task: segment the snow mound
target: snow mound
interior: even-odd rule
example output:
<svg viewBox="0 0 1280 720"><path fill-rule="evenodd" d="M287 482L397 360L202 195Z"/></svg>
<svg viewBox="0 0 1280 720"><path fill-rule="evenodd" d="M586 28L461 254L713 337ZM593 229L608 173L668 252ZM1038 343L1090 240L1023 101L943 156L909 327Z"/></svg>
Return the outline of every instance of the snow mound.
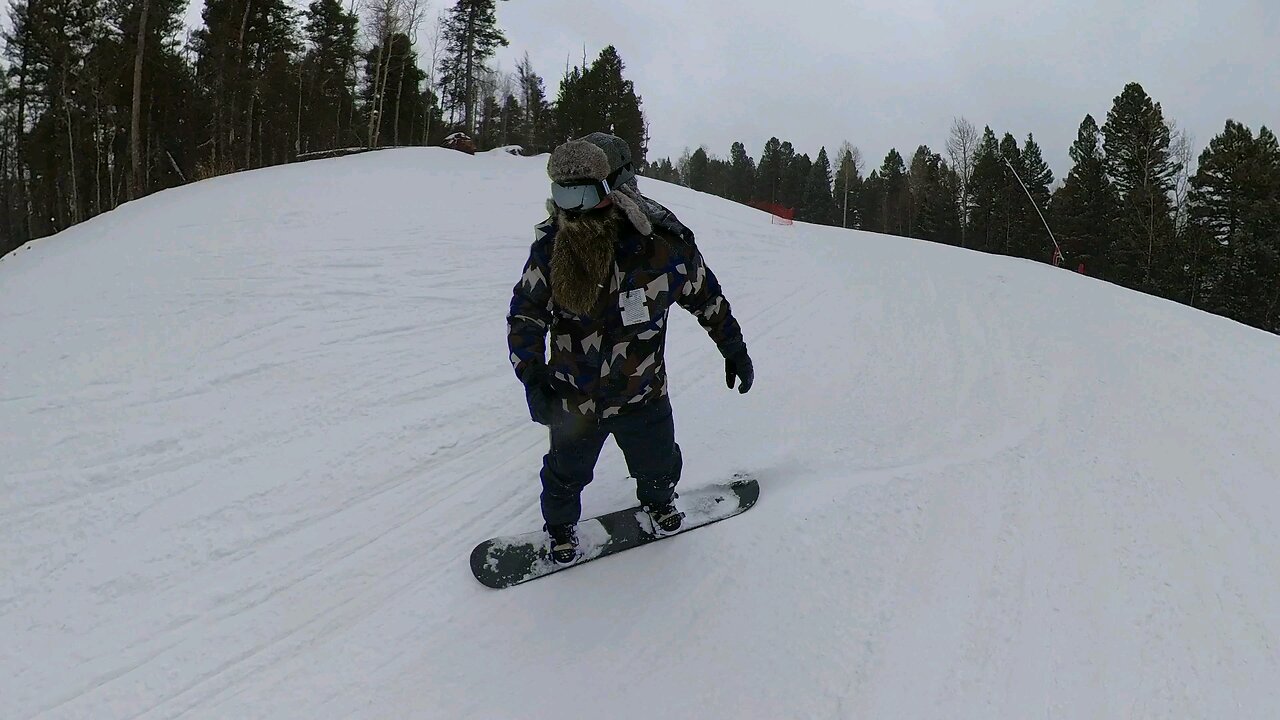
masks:
<svg viewBox="0 0 1280 720"><path fill-rule="evenodd" d="M0 260L0 633L0 718L1056 717L1280 717L1280 337L1040 264L836 228L771 226L767 213L644 179L641 186L692 225L741 322L757 368L756 386L746 397L724 388L722 361L691 316L673 316L667 355L688 488L748 471L762 483L760 503L742 517L509 590L489 591L470 577L466 556L480 539L538 527L536 472L547 436L529 420L506 358L504 313L546 198L545 159L424 149L394 150L226 176L147 197ZM611 443L584 498L593 515L633 501L622 458Z"/></svg>

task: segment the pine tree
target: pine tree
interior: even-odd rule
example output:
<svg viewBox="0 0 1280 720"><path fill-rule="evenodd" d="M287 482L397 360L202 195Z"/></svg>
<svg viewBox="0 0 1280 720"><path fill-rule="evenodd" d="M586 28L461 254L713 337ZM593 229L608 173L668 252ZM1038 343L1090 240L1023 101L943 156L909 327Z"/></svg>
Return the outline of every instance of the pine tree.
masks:
<svg viewBox="0 0 1280 720"><path fill-rule="evenodd" d="M1051 195L1050 188L1054 180L1053 174L1032 134L1028 134L1020 155L1021 165L1018 170L1027 189L1022 192L1022 208L1024 208L1020 225L1023 229L1022 256L1031 259L1051 261L1055 250L1050 239L1045 232L1041 214L1047 212ZM1025 196L1029 193L1031 197L1030 203Z"/></svg>
<svg viewBox="0 0 1280 720"><path fill-rule="evenodd" d="M986 252L1000 252L1003 248L1002 200L1006 183L1007 172L1000 154L1000 146L992 129L988 125L984 131L975 151L970 186L970 218L969 247Z"/></svg>
<svg viewBox="0 0 1280 720"><path fill-rule="evenodd" d="M146 193L143 153L144 136L142 114L144 69L146 65L146 45L151 17L151 0L142 0L137 4L137 27L133 35L135 39L135 46L131 92L129 137L130 147L130 188L133 196L138 197ZM105 43L100 38L96 48L102 50Z"/></svg>
<svg viewBox="0 0 1280 720"><path fill-rule="evenodd" d="M730 156L730 164L727 191L728 198L737 202L745 203L751 199L756 173L756 167L754 161L748 154L743 143L736 142L731 145Z"/></svg>
<svg viewBox="0 0 1280 720"><path fill-rule="evenodd" d="M615 47L611 45L604 49L593 63L589 73L589 84L594 96L591 108L598 119L586 132L598 130L616 135L627 142L635 162L643 162L647 155L648 139L641 99L635 92L633 82L624 78L625 65Z"/></svg>
<svg viewBox="0 0 1280 720"><path fill-rule="evenodd" d="M807 176L807 169L799 178L801 184L797 185L793 166L798 160L797 154L793 145L790 141L782 141L779 147L778 156L779 175L776 193L775 203L792 210L797 209L798 196L802 191L803 183ZM792 202L787 201L795 196Z"/></svg>
<svg viewBox="0 0 1280 720"><path fill-rule="evenodd" d="M777 137L771 137L765 144L757 170L752 199L763 202L773 203L778 201L778 192L782 182L783 160L781 149L782 143Z"/></svg>
<svg viewBox="0 0 1280 720"><path fill-rule="evenodd" d="M1280 332L1280 146L1272 132L1263 126L1255 140L1249 128L1229 119L1222 133L1212 139L1199 158L1199 167L1192 181L1190 201L1192 227L1205 242L1201 246L1208 257L1192 257L1192 263L1207 265L1209 278L1192 276L1199 287L1208 291L1207 306L1213 311L1272 332Z"/></svg>
<svg viewBox="0 0 1280 720"><path fill-rule="evenodd" d="M863 228L861 215L863 187L864 183L859 165L860 153L847 142L843 147L834 175L835 192L834 198L841 216L841 226L848 228Z"/></svg>
<svg viewBox="0 0 1280 720"><path fill-rule="evenodd" d="M17 127L14 98L7 73L0 72L0 258L25 243L23 229L25 213L18 201L20 197L18 189Z"/></svg>
<svg viewBox="0 0 1280 720"><path fill-rule="evenodd" d="M680 173L669 158L664 158L659 164L658 170L659 174L659 179L677 185L681 183Z"/></svg>
<svg viewBox="0 0 1280 720"><path fill-rule="evenodd" d="M710 159L705 149L700 147L691 155L684 183L691 189L708 193L711 184L710 167Z"/></svg>
<svg viewBox="0 0 1280 720"><path fill-rule="evenodd" d="M203 12L204 26L193 34L197 79L208 94L214 111L210 120L208 154L199 172L208 175L282 162L288 159L294 147L292 139L296 125L297 75L290 56L298 50L295 13L284 0L207 0Z"/></svg>
<svg viewBox="0 0 1280 720"><path fill-rule="evenodd" d="M1061 188L1053 195L1050 206L1052 221L1065 257L1072 268L1077 269L1082 265L1089 274L1110 275L1104 265L1113 238L1118 202L1115 191L1107 177L1100 131L1092 115L1086 115L1078 130L1078 135L1069 152L1074 165Z"/></svg>
<svg viewBox="0 0 1280 720"><path fill-rule="evenodd" d="M929 203L939 218L937 242L959 246L963 241L964 235L963 218L961 214L962 184L961 177L956 169L948 165L945 159L938 155L935 160L939 177L936 189L937 196Z"/></svg>
<svg viewBox="0 0 1280 720"><path fill-rule="evenodd" d="M913 156L908 175L908 182L910 190L909 235L916 238L950 244L957 242L959 227L957 208L958 180L940 154L932 152L928 146L920 145Z"/></svg>
<svg viewBox="0 0 1280 720"><path fill-rule="evenodd" d="M631 149L634 162L638 165L644 162L647 152L648 136L640 99L635 93L633 83L622 76L625 66L614 47L610 46L605 48L589 69L573 68L563 77L555 106L557 143L598 131L614 134L626 141Z"/></svg>
<svg viewBox="0 0 1280 720"><path fill-rule="evenodd" d="M676 184L680 184L680 172L669 158L663 158L655 162L646 163L641 169L640 174L648 178L660 181Z"/></svg>
<svg viewBox="0 0 1280 720"><path fill-rule="evenodd" d="M708 181L707 192L728 199L728 188L731 170L731 166L729 162L712 155L709 159L707 175Z"/></svg>
<svg viewBox="0 0 1280 720"><path fill-rule="evenodd" d="M128 183L138 194L182 184L195 173L196 146L206 139L199 133L210 110L198 89L193 70L182 54L181 35L185 29L183 18L187 4L181 0L117 0L107 5L110 30L95 52L103 54L107 63L119 70L115 57L134 61L126 71L132 75L127 83L115 82L117 88L95 97L96 112L101 119L99 134L105 137L115 133L113 119L129 108L131 145L136 136L139 156L138 176ZM114 149L105 153L104 162L115 166ZM132 121L136 107L136 133ZM146 23L142 22L143 7L146 11Z"/></svg>
<svg viewBox="0 0 1280 720"><path fill-rule="evenodd" d="M429 81L423 84L423 88L418 97L418 104L422 109L422 121L426 125L421 130L421 142L426 145L437 146L442 144L451 131L449 124L444 119L444 115L439 96L431 89ZM419 130L415 127L414 138L418 137Z"/></svg>
<svg viewBox="0 0 1280 720"><path fill-rule="evenodd" d="M568 140L582 136L593 131L585 129L593 126L588 116L592 100L583 68L574 67L567 70L560 83L557 96L553 106L554 128L550 145L555 146Z"/></svg>
<svg viewBox="0 0 1280 720"><path fill-rule="evenodd" d="M538 154L554 149L551 134L552 112L546 97L543 79L533 69L527 52L517 67L516 81L519 89L522 114L519 131L519 142L528 154Z"/></svg>
<svg viewBox="0 0 1280 720"><path fill-rule="evenodd" d="M882 232L885 225L886 200L885 184L879 174L879 169L874 169L863 183L858 210L860 229L875 232Z"/></svg>
<svg viewBox="0 0 1280 720"><path fill-rule="evenodd" d="M1257 172L1258 151L1251 131L1245 125L1229 119L1222 133L1213 138L1200 156L1197 172L1193 179L1192 202L1192 219L1223 244L1228 243L1246 227L1254 205L1260 201L1258 184L1252 174Z"/></svg>
<svg viewBox="0 0 1280 720"><path fill-rule="evenodd" d="M1010 167L1020 174L1023 172L1021 152L1016 140L1010 133L1005 133L1000 142L999 153L1003 181L1001 183L996 215L1000 235L999 252L1005 255L1014 255L1025 256L1025 246L1028 227L1025 222L1026 202L1025 195Z"/></svg>
<svg viewBox="0 0 1280 720"><path fill-rule="evenodd" d="M803 221L825 225L837 225L836 208L832 193L832 168L825 147L822 147L810 170L804 193L800 216Z"/></svg>
<svg viewBox="0 0 1280 720"><path fill-rule="evenodd" d="M895 149L890 149L879 170L879 181L880 227L873 229L883 233L909 237L910 191L905 163L901 154Z"/></svg>
<svg viewBox="0 0 1280 720"><path fill-rule="evenodd" d="M304 16L304 28L309 47L303 61L305 85L300 113L300 152L341 148L358 142L360 137L353 125L354 81L350 73L355 64L356 53L357 17L344 9L340 0L312 0Z"/></svg>
<svg viewBox="0 0 1280 720"><path fill-rule="evenodd" d="M499 103L498 98L491 94L486 94L481 101L479 118L474 139L479 150L484 151L493 149L501 145L503 109Z"/></svg>
<svg viewBox="0 0 1280 720"><path fill-rule="evenodd" d="M507 146L519 143L521 121L523 113L516 95L508 94L503 102L501 110L498 146Z"/></svg>
<svg viewBox="0 0 1280 720"><path fill-rule="evenodd" d="M15 165L12 202L22 220L17 227L23 237L43 235L105 211L130 198L181 182L181 152L174 161L174 144L192 137L196 108L190 74L176 50L183 6L173 0L114 0L74 2L61 1L11 5L9 31L5 33L5 50L13 83L9 96L14 127L23 126L28 132L13 134Z"/></svg>
<svg viewBox="0 0 1280 720"><path fill-rule="evenodd" d="M94 151L88 146L90 121L79 99L89 96L98 79L89 56L102 27L102 7L86 0L46 0L39 2L15 2L11 7L11 30L6 36L6 55L21 65L18 79L25 109L24 127L30 127L22 141L21 161L29 172L27 187L36 236L60 230L91 215L87 170L82 159Z"/></svg>
<svg viewBox="0 0 1280 720"><path fill-rule="evenodd" d="M907 229L908 236L915 238L932 240L936 230L933 223L937 218L929 217L926 206L928 200L934 193L932 186L937 182L936 175L931 172L930 162L932 151L925 145L919 145L913 155L907 171L907 178L910 196Z"/></svg>
<svg viewBox="0 0 1280 720"><path fill-rule="evenodd" d="M792 156L786 164L781 185L779 189L779 203L798 212L802 211L805 193L813 163L807 154ZM784 160L787 157L787 151L791 149L788 143L784 143L782 148ZM798 214L798 219L804 219Z"/></svg>
<svg viewBox="0 0 1280 720"><path fill-rule="evenodd" d="M445 56L440 65L440 80L446 107L456 122L460 114L462 128L468 135L475 136L478 105L482 100L479 88L481 75L487 70L486 64L499 47L507 47L509 42L496 23L496 0L458 0L450 10L444 25Z"/></svg>
<svg viewBox="0 0 1280 720"><path fill-rule="evenodd" d="M28 19L28 8L25 3L15 2L10 6L9 27L3 36L5 57L12 63L6 73L6 81L12 79L4 95L6 102L6 136L12 138L12 157L9 164L13 168L12 181L14 216L10 222L14 238L5 246L15 248L36 236L33 228L31 188L26 166L28 152L24 140L29 108L35 95L32 91L33 57L33 32Z"/></svg>
<svg viewBox="0 0 1280 720"><path fill-rule="evenodd" d="M1173 189L1173 180L1180 167L1170 155L1171 128L1165 120L1159 103L1154 103L1138 83L1129 83L1115 100L1102 129L1108 174L1119 195L1118 233L1111 255L1115 280L1130 286L1152 291L1157 290L1162 261L1169 262L1169 246L1173 237L1172 205L1169 196Z"/></svg>
<svg viewBox="0 0 1280 720"><path fill-rule="evenodd" d="M1255 240L1251 249L1257 281L1256 288L1257 305L1254 311L1255 325L1274 333L1280 333L1280 139L1264 125L1260 130L1255 143L1257 154L1256 160L1259 203L1253 207Z"/></svg>

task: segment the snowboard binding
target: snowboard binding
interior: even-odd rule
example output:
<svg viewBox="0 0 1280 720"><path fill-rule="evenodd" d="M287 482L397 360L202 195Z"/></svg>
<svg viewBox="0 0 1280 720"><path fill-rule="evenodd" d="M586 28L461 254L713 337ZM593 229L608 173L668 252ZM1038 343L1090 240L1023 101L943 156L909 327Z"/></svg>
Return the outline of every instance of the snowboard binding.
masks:
<svg viewBox="0 0 1280 720"><path fill-rule="evenodd" d="M570 523L545 526L549 538L548 553L553 562L560 565L571 564L579 558L578 541L575 524Z"/></svg>
<svg viewBox="0 0 1280 720"><path fill-rule="evenodd" d="M647 513L652 524L654 536L662 536L678 532L686 515L677 509L671 501L662 505L650 506L643 506L643 510Z"/></svg>

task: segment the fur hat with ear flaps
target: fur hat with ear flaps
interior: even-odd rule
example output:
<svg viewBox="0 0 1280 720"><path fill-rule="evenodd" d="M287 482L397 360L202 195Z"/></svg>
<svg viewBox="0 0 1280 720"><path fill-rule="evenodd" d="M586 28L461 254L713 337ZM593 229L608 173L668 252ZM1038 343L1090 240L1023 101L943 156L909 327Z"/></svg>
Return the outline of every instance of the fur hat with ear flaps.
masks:
<svg viewBox="0 0 1280 720"><path fill-rule="evenodd" d="M590 314L598 308L607 277L614 260L614 244L621 222L628 222L645 237L660 229L692 245L695 236L670 210L639 192L630 149L625 141L613 135L598 132L565 143L555 149L548 162L548 174L553 182L590 179L608 180L613 206L604 212L570 215L558 210L553 200L547 200L548 212L560 222L551 256L550 279L552 298L559 306L579 314Z"/></svg>
<svg viewBox="0 0 1280 720"><path fill-rule="evenodd" d="M555 149L548 162L547 173L553 182L587 179L606 180L616 172L616 177L609 183L611 191L609 197L632 225L642 234L648 236L653 232L653 226L643 207L646 201L640 194L636 183L630 148L626 141L616 136L600 132L595 132L584 137L566 142ZM555 206L549 202L549 208Z"/></svg>

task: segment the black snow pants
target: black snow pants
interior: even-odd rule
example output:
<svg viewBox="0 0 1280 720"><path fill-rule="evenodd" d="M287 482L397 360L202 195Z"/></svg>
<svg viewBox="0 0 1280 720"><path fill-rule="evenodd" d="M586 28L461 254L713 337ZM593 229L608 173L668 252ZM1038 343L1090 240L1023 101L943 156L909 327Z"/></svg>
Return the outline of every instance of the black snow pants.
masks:
<svg viewBox="0 0 1280 720"><path fill-rule="evenodd" d="M541 477L542 486L541 507L547 525L578 522L581 515L580 493L592 481L594 468L606 439L612 435L623 453L630 473L637 483L636 497L642 505L661 505L671 500L682 469L682 457L674 436L674 426L670 401L665 397L631 413L601 420L574 415L557 406L554 411L550 426L550 450L545 456Z"/></svg>

